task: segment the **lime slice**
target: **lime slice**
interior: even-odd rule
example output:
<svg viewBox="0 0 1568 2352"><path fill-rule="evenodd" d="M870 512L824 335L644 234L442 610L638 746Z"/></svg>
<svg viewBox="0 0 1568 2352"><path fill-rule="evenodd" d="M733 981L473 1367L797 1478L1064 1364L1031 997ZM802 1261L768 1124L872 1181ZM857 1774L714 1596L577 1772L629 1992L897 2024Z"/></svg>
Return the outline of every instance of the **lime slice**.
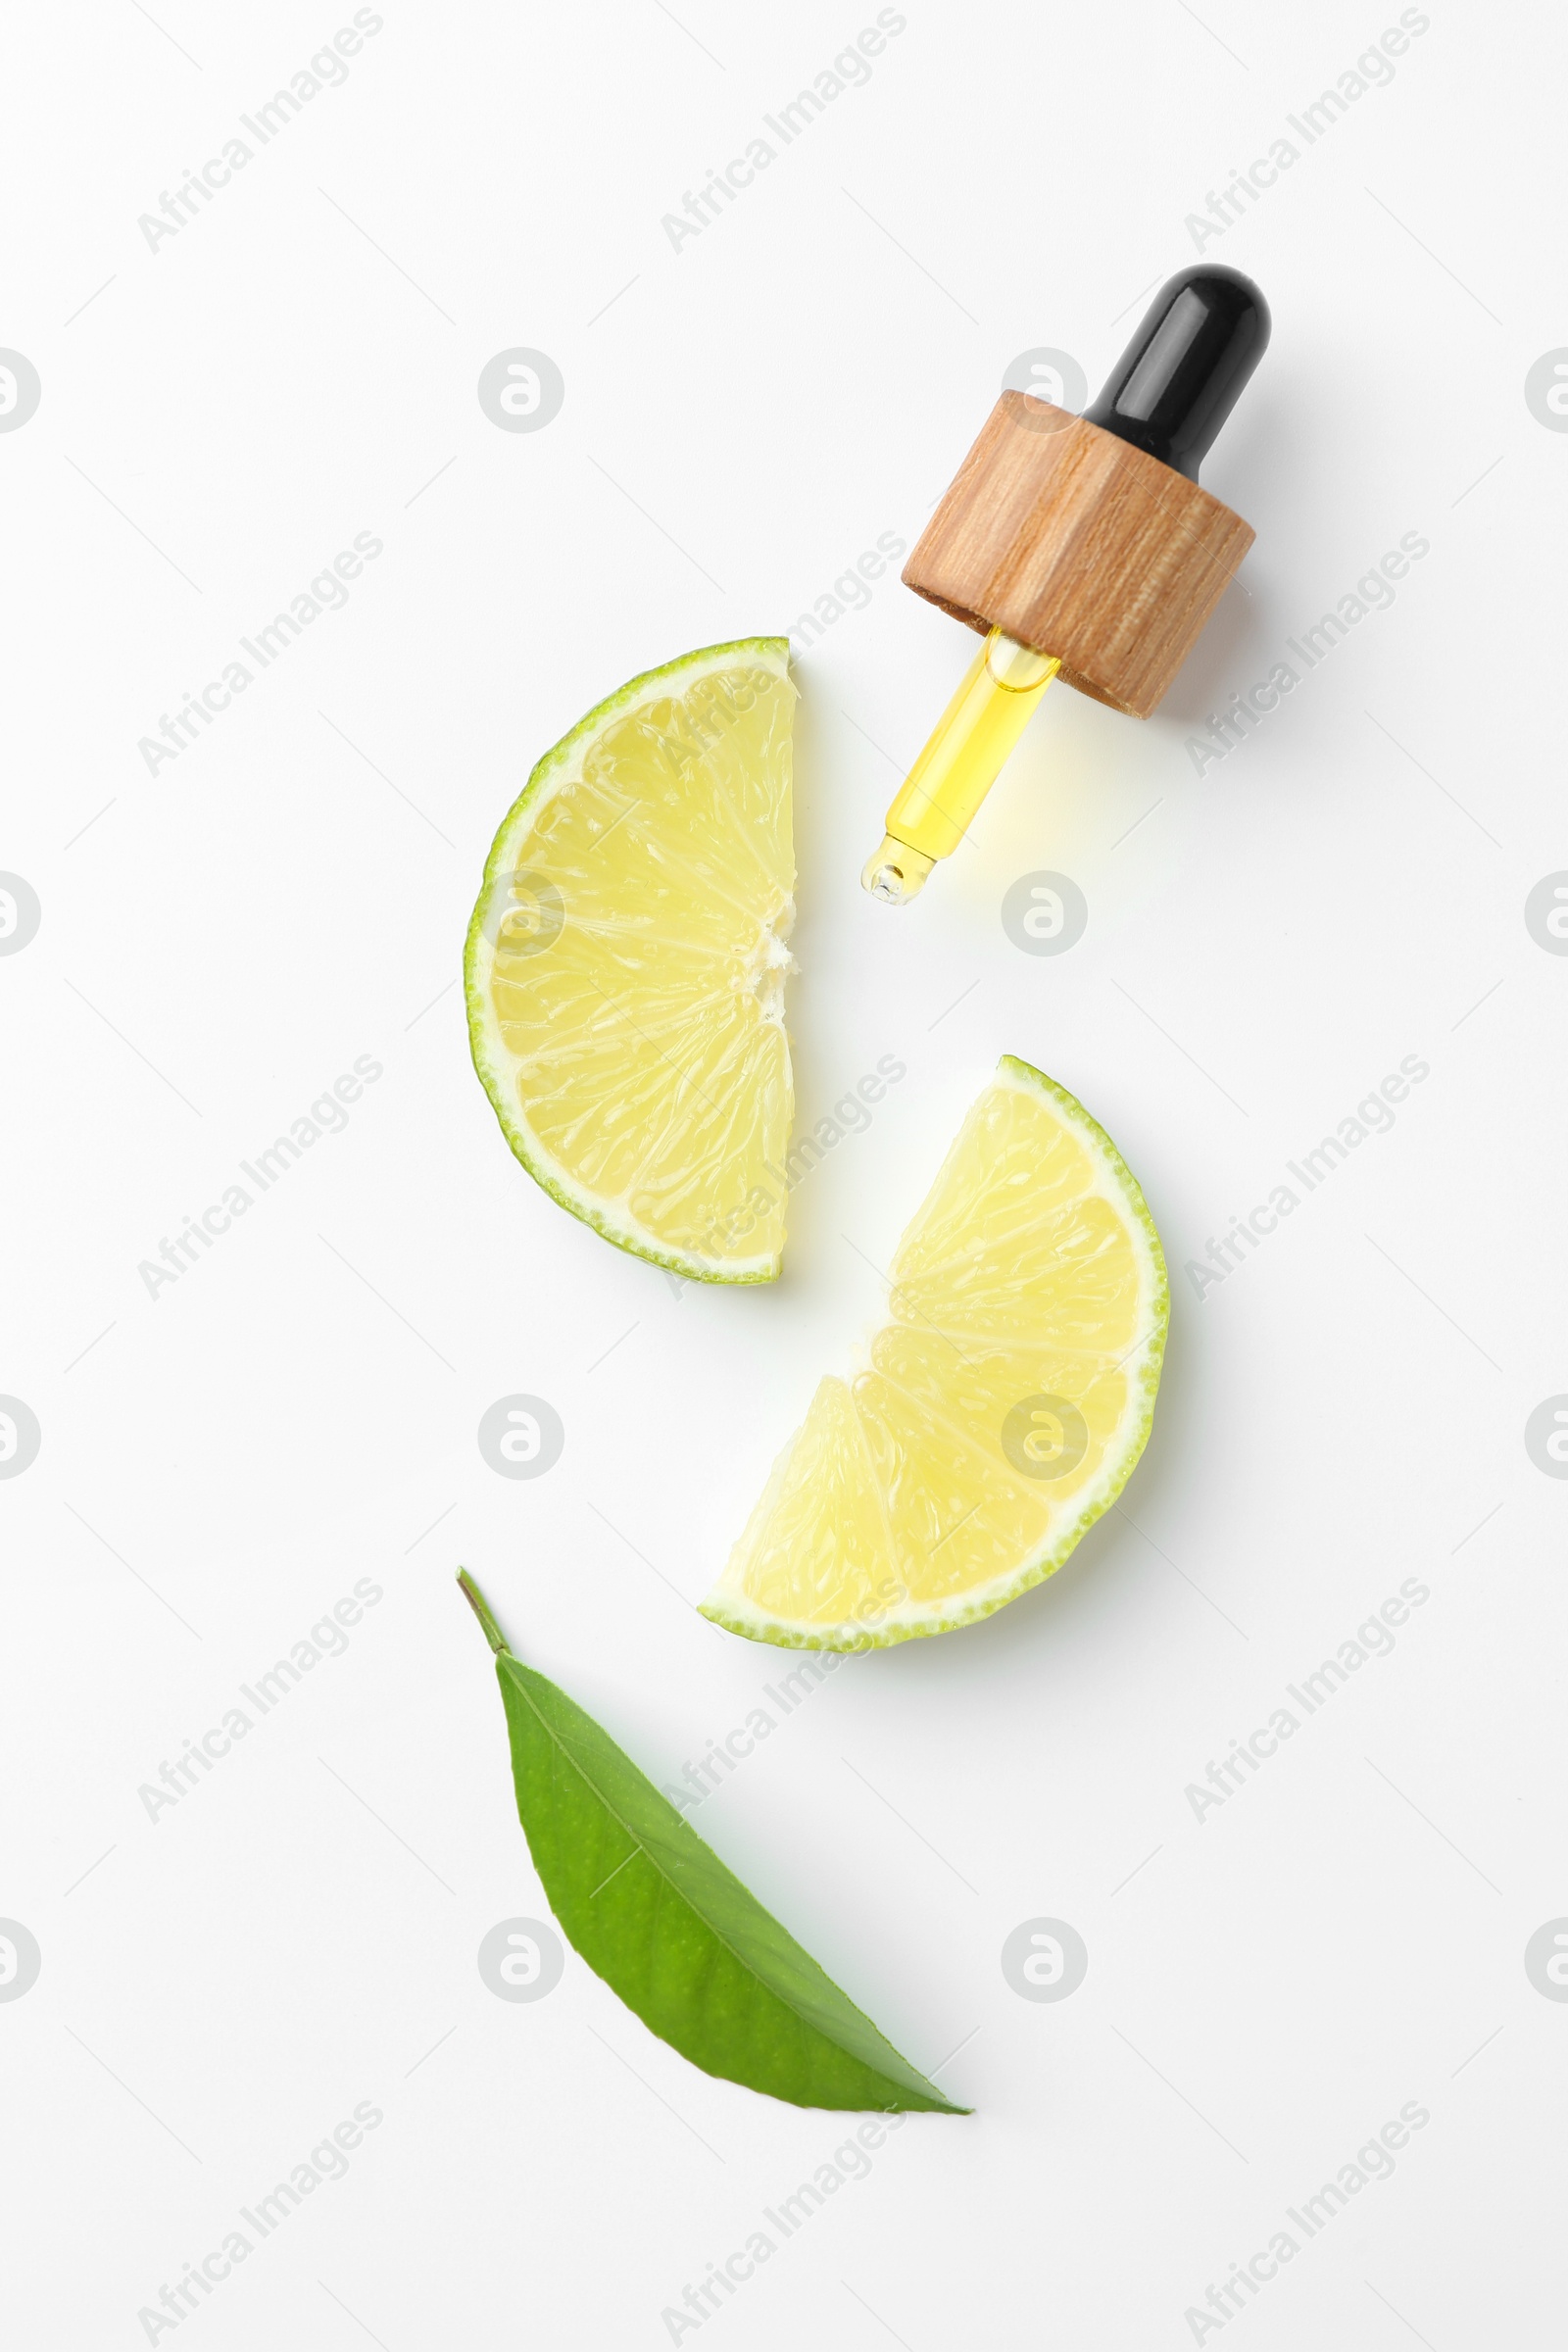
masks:
<svg viewBox="0 0 1568 2352"><path fill-rule="evenodd" d="M514 1152L553 1198L621 1248L695 1280L737 1283L776 1279L782 1251L792 1077L782 1007L795 877L791 822L791 725L794 702L786 638L757 638L701 650L631 681L588 713L537 765L495 838L465 948L466 990L472 1056Z"/></svg>
<svg viewBox="0 0 1568 2352"><path fill-rule="evenodd" d="M951 1630L988 1615L1054 1572L1123 1488L1151 1429L1168 1320L1168 1286L1159 1239L1139 1187L1110 1141L1071 1095L1026 1063L1007 1056L968 1116L891 1267L889 1311L857 1377L823 1379L801 1427L783 1453L703 1613L737 1634L786 1646L860 1649Z"/></svg>

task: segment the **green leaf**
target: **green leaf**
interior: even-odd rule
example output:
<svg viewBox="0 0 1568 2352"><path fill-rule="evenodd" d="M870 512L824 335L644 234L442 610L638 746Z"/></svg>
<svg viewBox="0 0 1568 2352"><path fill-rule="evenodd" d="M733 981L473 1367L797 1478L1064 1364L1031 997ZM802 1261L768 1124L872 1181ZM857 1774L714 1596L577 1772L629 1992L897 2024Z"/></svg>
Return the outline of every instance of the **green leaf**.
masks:
<svg viewBox="0 0 1568 2352"><path fill-rule="evenodd" d="M597 1723L557 1687L514 1656L478 1589L465 1570L458 1579L492 1642L509 1728L519 1817L551 1908L574 1949L650 2029L704 2071L798 2105L833 2109L964 2113L913 2068L744 1886Z"/></svg>

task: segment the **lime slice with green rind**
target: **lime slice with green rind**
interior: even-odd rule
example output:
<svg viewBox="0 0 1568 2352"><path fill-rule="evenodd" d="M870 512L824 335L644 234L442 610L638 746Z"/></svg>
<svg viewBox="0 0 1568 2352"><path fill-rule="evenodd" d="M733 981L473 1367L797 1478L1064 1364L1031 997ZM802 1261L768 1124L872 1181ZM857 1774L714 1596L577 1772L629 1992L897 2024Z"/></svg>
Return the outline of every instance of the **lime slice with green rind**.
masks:
<svg viewBox="0 0 1568 2352"><path fill-rule="evenodd" d="M785 638L753 638L695 652L633 680L593 710L538 762L496 836L466 944L465 981L472 1058L514 1154L549 1194L618 1247L695 1280L738 1284L777 1278L784 1237L785 1162L794 1099L782 1002L795 876L791 816L791 725L795 699Z"/></svg>
<svg viewBox="0 0 1568 2352"><path fill-rule="evenodd" d="M857 1376L823 1379L702 1612L735 1633L782 1645L856 1650L952 1630L987 1616L1053 1573L1122 1491L1151 1429L1168 1323L1168 1282L1159 1239L1141 1190L1113 1144L1071 1095L1027 1063L1006 1056L970 1112L890 1269L889 1313Z"/></svg>

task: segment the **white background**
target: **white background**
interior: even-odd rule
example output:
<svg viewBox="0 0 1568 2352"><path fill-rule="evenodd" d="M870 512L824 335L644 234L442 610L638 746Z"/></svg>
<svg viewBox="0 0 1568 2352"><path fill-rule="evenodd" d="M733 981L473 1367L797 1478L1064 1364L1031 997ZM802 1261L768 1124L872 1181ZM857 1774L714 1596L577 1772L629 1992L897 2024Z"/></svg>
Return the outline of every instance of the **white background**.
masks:
<svg viewBox="0 0 1568 2352"><path fill-rule="evenodd" d="M1099 386L1157 279L1197 258L1186 219L1398 18L1370 4L966 8L908 0L906 30L720 220L675 253L660 221L875 18L871 7L409 5L192 222L151 252L136 221L331 37L349 8L99 4L12 23L2 154L11 235L1 337L40 370L42 405L0 448L7 704L1 862L39 894L38 937L1 964L8 1147L0 1385L39 1416L38 1459L1 1487L5 1835L0 1908L38 1937L42 1974L0 2017L8 2341L74 2352L147 2341L136 2316L363 2100L384 2124L176 2332L191 2347L658 2347L680 2296L848 2137L848 2125L706 2079L652 2036L574 1957L547 2000L503 2004L474 1965L490 1926L545 1907L515 1817L491 1664L451 1578L468 1562L514 1636L662 1780L744 1718L780 1663L695 1614L778 1446L879 1306L875 1274L999 1052L1023 1054L1081 1095L1141 1176L1171 1259L1174 1323L1154 1436L1124 1499L1054 1581L976 1630L847 1665L696 1816L702 1833L970 2119L915 2118L696 2334L715 2347L1183 2346L1205 2294L1408 2101L1431 2121L1220 2333L1265 2347L1543 2342L1556 2316L1567 2013L1526 1981L1527 1936L1563 1912L1562 1528L1568 1494L1526 1455L1526 1416L1565 1388L1562 1006L1568 968L1526 931L1525 895L1568 860L1559 741L1565 439L1529 413L1525 372L1568 337L1563 271L1563 24L1547 8L1438 5L1406 55L1204 254L1255 273L1274 307L1274 341L1203 477L1257 527L1256 547L1163 711L1143 726L1065 692L1050 697L965 848L904 914L858 888L888 799L972 646L889 575L798 663L799 972L789 1002L804 1123L891 1053L908 1076L794 1195L786 1278L767 1295L681 1289L561 1213L513 1162L467 1061L456 971L484 851L533 759L619 680L697 644L789 625L883 531L913 541L1020 350L1063 348ZM1185 739L1410 531L1431 551L1246 745L1197 777ZM150 1820L136 1792L363 1577L384 1592L349 1642L177 1805ZM349 1119L156 1299L136 1269L362 1054L384 1066ZM1183 1269L1408 1054L1430 1078L1242 1268L1199 1299ZM136 745L363 531L384 554L196 743L150 777ZM1184 1791L1409 1577L1429 1600L1242 1791L1199 1820ZM475 1448L480 1412L514 1390L550 1398L567 1435L548 1477L503 1482ZM1059 959L1019 954L998 913L1010 882L1046 867L1079 882L1090 928ZM514 344L550 353L567 391L547 430L500 432L474 397L481 366ZM1007 1933L1042 1914L1079 1929L1089 1977L1057 2005L1016 1998L998 1962Z"/></svg>

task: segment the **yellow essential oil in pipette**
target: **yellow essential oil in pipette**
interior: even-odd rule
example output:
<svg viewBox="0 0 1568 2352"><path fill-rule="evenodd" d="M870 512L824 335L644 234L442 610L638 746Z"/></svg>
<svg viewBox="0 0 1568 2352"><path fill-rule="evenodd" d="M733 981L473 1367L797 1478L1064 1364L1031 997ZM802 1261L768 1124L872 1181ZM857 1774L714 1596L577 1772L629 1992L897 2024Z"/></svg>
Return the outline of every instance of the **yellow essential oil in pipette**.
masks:
<svg viewBox="0 0 1568 2352"><path fill-rule="evenodd" d="M1060 664L1057 659L1037 653L993 627L889 809L884 842L863 869L862 884L874 897L891 904L906 904L919 892L937 859L953 854Z"/></svg>

